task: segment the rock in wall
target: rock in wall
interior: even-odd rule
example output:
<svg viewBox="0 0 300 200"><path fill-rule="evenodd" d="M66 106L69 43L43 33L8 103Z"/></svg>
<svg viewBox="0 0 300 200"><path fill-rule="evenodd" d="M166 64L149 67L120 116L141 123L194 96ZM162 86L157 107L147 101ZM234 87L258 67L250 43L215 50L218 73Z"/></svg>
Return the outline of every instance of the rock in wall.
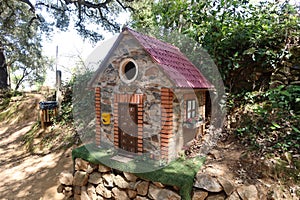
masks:
<svg viewBox="0 0 300 200"><path fill-rule="evenodd" d="M179 187L166 185L159 182L154 182L142 179L133 174L116 170L101 164L94 164L86 161L80 158L76 158L75 163L75 170L73 174L69 173L61 173L59 180L60 184L57 189L58 192L65 194L65 199L84 200L93 200L112 199L127 200L131 199L140 200L177 200L182 199L179 194ZM254 200L261 198L255 185L241 185L237 188L233 183L233 182L220 176L209 173L205 173L202 169L195 177L194 185L191 197L192 200Z"/></svg>

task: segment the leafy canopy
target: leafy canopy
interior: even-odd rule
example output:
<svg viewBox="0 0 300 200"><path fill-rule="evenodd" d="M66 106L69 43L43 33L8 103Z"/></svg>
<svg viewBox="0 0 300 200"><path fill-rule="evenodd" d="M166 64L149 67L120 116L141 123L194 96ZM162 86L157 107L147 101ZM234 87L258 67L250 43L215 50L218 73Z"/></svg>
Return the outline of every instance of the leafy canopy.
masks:
<svg viewBox="0 0 300 200"><path fill-rule="evenodd" d="M16 85L15 89L17 90L23 82L28 81L31 85L35 82L43 82L46 67L49 61L41 55L42 47L41 43L42 41L41 36L39 32L37 21L31 20L33 16L32 12L28 10L28 6L24 4L17 1L2 1L0 4L0 47L4 49L5 55L5 61L11 74L11 78L15 85Z"/></svg>
<svg viewBox="0 0 300 200"><path fill-rule="evenodd" d="M176 0L172 1L162 0L154 1L145 0L135 5L135 9L141 11L132 14L132 23L134 27L155 29L164 34L176 34L180 33L190 37L208 52L213 59L220 72L229 96L226 106L229 110L228 123L232 123L233 130L246 143L253 145L263 151L290 151L299 154L300 128L299 121L300 117L299 108L299 100L300 92L299 88L300 62L300 4L294 4L290 1L264 1L254 5L246 0Z"/></svg>
<svg viewBox="0 0 300 200"><path fill-rule="evenodd" d="M43 82L46 67L52 65L47 58L41 54L42 50L42 39L45 35L50 36L55 27L65 32L73 25L81 36L95 42L104 38L99 32L102 28L112 32L119 31L119 25L115 20L120 12L132 9L129 5L132 0L65 0L51 1L37 0L34 6L29 0L4 0L0 2L0 69L1 73L0 80L0 88L7 88L8 73L11 72L11 77L16 85L16 90L25 81L32 83L38 81Z"/></svg>
<svg viewBox="0 0 300 200"><path fill-rule="evenodd" d="M37 0L34 6L29 1L21 0L31 7L31 9L35 12L36 18L40 23L42 30L47 31L52 31L54 27L58 28L63 31L67 30L74 27L83 38L87 38L94 42L104 39L100 32L100 28L112 32L118 32L120 29L120 25L116 21L116 19L122 11L128 11L132 10L129 3L134 0L67 0L51 1Z"/></svg>
<svg viewBox="0 0 300 200"><path fill-rule="evenodd" d="M241 1L237 0L176 0L172 1L162 0L153 2L145 0L135 5L135 9L142 11L133 14L132 18L134 27L139 28L147 28L163 30L164 33L178 32L193 38L195 42L199 42L202 47L207 50L217 65L229 92L237 92L243 89L247 91L256 90L267 88L271 78L271 74L280 68L298 63L300 63L299 56L293 54L292 48L299 48L300 23L299 14L299 7L291 4L287 1L274 3L270 2L264 2L254 5L245 0Z"/></svg>

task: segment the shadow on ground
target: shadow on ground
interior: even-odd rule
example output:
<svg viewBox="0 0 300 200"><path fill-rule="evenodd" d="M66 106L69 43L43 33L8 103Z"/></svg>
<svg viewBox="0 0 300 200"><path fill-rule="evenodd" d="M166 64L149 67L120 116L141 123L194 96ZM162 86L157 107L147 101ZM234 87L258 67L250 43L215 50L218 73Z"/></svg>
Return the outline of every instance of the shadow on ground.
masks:
<svg viewBox="0 0 300 200"><path fill-rule="evenodd" d="M22 140L24 135L30 131L36 122L38 114L37 105L42 97L40 96L35 96L17 105L19 106L11 116L0 123L0 183L0 199L9 200L16 200L20 199L25 200L58 200L63 199L63 195L57 193L56 189L59 183L58 180L60 172L72 170L71 148L55 150L46 154L35 154L27 151ZM30 109L33 112L29 112Z"/></svg>

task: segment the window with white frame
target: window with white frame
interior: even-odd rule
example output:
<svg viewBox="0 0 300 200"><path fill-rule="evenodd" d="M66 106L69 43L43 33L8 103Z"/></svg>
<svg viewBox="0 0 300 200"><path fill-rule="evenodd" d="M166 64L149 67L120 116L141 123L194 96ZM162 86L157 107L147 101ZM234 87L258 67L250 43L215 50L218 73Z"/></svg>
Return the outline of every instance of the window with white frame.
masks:
<svg viewBox="0 0 300 200"><path fill-rule="evenodd" d="M196 117L196 100L194 99L190 99L192 100L186 100L186 119L188 119Z"/></svg>

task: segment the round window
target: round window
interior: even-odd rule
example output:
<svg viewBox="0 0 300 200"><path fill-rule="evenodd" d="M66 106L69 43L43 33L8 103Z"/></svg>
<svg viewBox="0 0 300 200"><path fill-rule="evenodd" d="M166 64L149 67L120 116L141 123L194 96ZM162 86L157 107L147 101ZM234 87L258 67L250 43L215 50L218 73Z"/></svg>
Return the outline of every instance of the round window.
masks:
<svg viewBox="0 0 300 200"><path fill-rule="evenodd" d="M122 62L121 61L120 72L120 76L122 81L127 83L131 82L135 80L138 74L138 67L134 60L132 59L127 59Z"/></svg>

